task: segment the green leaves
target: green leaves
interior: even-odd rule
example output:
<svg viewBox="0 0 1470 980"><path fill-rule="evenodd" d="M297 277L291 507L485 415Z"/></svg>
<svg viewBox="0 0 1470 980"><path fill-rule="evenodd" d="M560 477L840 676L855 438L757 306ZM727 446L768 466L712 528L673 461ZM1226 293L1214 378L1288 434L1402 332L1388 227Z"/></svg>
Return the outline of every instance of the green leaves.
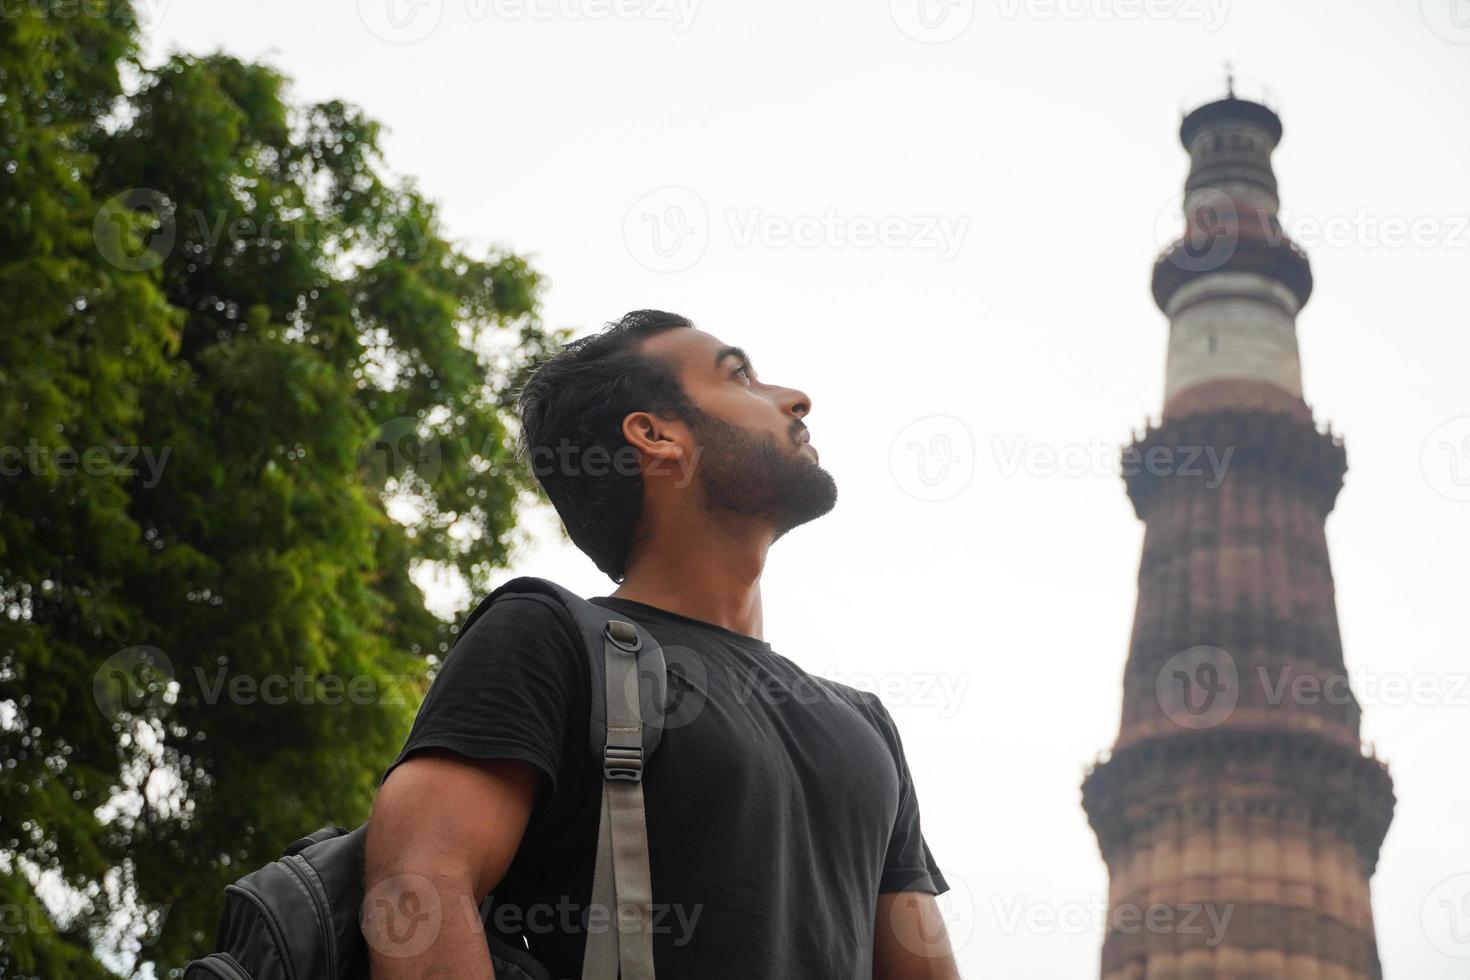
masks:
<svg viewBox="0 0 1470 980"><path fill-rule="evenodd" d="M139 88L125 97L118 80L137 42L127 4L106 17L65 17L35 3L0 21L0 302L10 314L0 336L0 873L0 903L37 912L0 950L0 973L54 977L96 976L151 960L162 974L201 952L213 937L222 887L316 826L363 820L378 775L396 753L423 691L426 655L447 649L450 627L429 614L408 570L425 560L452 566L479 591L507 556L525 475L516 470L506 416L515 379L552 342L536 320L540 277L515 254L468 255L444 237L432 204L384 169L377 125L348 103L293 106L280 72L223 55L179 55L142 74ZM111 687L114 671L147 667L148 685Z"/></svg>

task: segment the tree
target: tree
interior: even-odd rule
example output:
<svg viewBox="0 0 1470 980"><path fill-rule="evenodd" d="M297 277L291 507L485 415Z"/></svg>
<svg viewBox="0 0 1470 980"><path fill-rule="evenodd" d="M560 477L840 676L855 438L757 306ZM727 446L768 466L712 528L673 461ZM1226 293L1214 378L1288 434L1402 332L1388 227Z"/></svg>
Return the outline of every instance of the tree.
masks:
<svg viewBox="0 0 1470 980"><path fill-rule="evenodd" d="M321 823L353 824L365 817L377 776L399 748L434 659L452 640L452 628L429 613L410 573L424 563L452 569L479 590L516 543L515 511L531 485L514 461L508 409L513 384L550 341L536 319L539 276L510 252L475 258L445 239L433 207L411 184L386 178L377 125L347 103L294 106L278 71L225 56L177 56L150 70L136 62L137 27L125 3L65 17L62 4L22 6L0 21L0 109L4 146L0 223L0 298L9 314L0 350L0 767L0 902L25 910L25 924L7 934L0 974L83 977L144 961L175 969L212 939L222 886Z"/></svg>

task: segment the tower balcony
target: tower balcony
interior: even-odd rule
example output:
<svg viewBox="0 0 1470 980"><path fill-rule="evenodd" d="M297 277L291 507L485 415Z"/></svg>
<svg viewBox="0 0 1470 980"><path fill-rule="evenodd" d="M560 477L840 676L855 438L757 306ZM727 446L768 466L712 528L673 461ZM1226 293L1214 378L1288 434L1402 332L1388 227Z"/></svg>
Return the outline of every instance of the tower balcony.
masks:
<svg viewBox="0 0 1470 980"><path fill-rule="evenodd" d="M1308 301L1314 284L1308 255L1286 236L1275 216L1218 191L1206 191L1187 200L1190 211L1185 234L1164 250L1155 261L1152 274L1152 294L1159 309L1171 315L1170 301L1181 288L1202 278L1221 272L1253 273L1281 283L1295 296L1298 310Z"/></svg>

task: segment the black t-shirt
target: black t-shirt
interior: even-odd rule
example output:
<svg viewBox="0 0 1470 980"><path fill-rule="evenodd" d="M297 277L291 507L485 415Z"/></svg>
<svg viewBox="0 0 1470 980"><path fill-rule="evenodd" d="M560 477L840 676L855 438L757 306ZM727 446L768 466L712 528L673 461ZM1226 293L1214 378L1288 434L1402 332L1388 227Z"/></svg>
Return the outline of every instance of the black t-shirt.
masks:
<svg viewBox="0 0 1470 980"><path fill-rule="evenodd" d="M654 910L654 955L659 974L674 978L816 980L870 980L878 894L899 891L944 892L948 888L921 833L919 807L895 724L876 696L807 673L761 640L640 603L608 597L591 600L638 622L663 646L669 677L666 728L644 776ZM489 925L498 931L527 934L531 951L559 978L579 977L584 940L581 916L590 896L600 812L601 771L588 746L589 680L586 654L565 611L532 598L509 597L496 603L457 643L431 686L396 765L416 751L437 746L474 758L518 758L546 773L522 845L494 895Z"/></svg>

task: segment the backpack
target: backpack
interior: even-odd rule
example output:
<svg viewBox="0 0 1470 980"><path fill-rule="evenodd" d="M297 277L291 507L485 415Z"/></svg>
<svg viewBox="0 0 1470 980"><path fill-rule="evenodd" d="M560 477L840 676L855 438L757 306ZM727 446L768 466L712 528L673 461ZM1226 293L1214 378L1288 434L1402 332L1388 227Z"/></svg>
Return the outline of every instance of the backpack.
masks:
<svg viewBox="0 0 1470 980"><path fill-rule="evenodd" d="M617 924L598 931L588 930L581 977L590 980L655 980L652 953L652 906L642 774L661 738L667 683L662 649L646 630L544 579L520 576L483 599L461 627L460 639L494 602L511 595L528 597L566 611L580 635L589 661L591 681L589 750L601 761L604 779L591 908L606 910L603 921ZM329 825L289 845L282 857L227 886L214 952L187 965L183 980L367 980L370 954L360 927L366 824L353 830ZM513 944L486 930L497 980L553 980L523 945Z"/></svg>

